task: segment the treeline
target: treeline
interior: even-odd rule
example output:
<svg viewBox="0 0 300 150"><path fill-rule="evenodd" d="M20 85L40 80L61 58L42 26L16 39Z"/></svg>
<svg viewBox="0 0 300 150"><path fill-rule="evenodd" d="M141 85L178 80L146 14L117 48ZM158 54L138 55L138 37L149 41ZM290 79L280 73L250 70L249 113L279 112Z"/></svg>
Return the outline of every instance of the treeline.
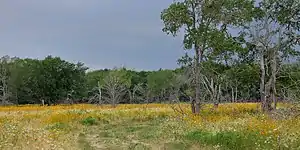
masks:
<svg viewBox="0 0 300 150"><path fill-rule="evenodd" d="M82 63L74 64L63 60L57 57L53 57L49 56L42 60L34 59L30 59L10 58L9 56L5 56L1 58L0 71L1 102L5 104L6 103L21 104L37 104L43 101L50 104L57 103L66 98L69 94L76 98L81 98L85 96L84 94L86 90L86 82L85 73L87 69Z"/></svg>
<svg viewBox="0 0 300 150"><path fill-rule="evenodd" d="M1 58L0 65L0 96L1 104L42 104L42 102L47 104L76 103L112 104L115 105L119 103L149 103L153 102L160 103L171 102L175 100L186 101L191 101L194 97L192 71L188 65L172 70L142 71L127 70L126 68L105 69L93 71L86 71L89 69L82 63L75 64L61 59L62 58L49 56L42 60L13 58L6 56ZM222 64L211 61L206 61L202 66L202 80L201 89L203 89L201 97L204 102L214 103L227 102L237 102L260 101L259 86L260 71L258 64L252 63L239 63L234 65ZM277 97L283 99L294 99L299 98L298 90L300 81L300 63L296 62L291 64L284 64L278 76L278 80L276 86L281 91L277 91Z"/></svg>

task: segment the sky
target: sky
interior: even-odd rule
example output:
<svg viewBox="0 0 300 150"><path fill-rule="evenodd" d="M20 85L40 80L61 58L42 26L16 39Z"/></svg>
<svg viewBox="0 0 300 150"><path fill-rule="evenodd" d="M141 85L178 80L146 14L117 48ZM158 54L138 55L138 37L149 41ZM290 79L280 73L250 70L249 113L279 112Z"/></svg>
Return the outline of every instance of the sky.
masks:
<svg viewBox="0 0 300 150"><path fill-rule="evenodd" d="M0 56L8 55L23 58L33 58L42 59L48 55L57 56L74 63L81 62L92 69L97 69L119 67L123 66L137 70L156 70L160 68L167 69L172 69L178 67L176 60L184 54L181 37L175 38L167 35L161 31L163 25L160 19L160 12L170 4L174 0L125 0L42 0L0 0Z"/></svg>

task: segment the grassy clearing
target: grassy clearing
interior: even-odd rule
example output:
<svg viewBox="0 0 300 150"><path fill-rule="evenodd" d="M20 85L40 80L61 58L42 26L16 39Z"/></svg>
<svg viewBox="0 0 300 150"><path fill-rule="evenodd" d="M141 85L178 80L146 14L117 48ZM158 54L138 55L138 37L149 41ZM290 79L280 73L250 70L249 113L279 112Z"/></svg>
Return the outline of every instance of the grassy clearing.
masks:
<svg viewBox="0 0 300 150"><path fill-rule="evenodd" d="M119 105L116 109L109 106L79 105L62 106L64 105L44 107L31 105L21 107L19 106L0 107L0 149L6 150L15 149L27 150L40 149L93 150L104 149L168 149L172 150L199 149L300 149L300 119L295 117L275 117L263 114L257 110L257 104L223 104L215 111L211 105L205 105L200 116L195 116L189 112L189 105L183 104L180 106L187 114L179 114L173 111L169 105L165 104L133 105ZM281 104L280 108L286 108L287 106Z"/></svg>

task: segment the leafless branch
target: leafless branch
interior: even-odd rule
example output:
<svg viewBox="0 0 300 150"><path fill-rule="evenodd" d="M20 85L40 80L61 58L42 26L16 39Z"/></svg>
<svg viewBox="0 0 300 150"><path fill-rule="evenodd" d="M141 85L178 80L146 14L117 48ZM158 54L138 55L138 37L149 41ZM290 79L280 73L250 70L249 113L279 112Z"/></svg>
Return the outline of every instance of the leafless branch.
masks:
<svg viewBox="0 0 300 150"><path fill-rule="evenodd" d="M125 85L123 85L120 81L120 79L116 76L110 75L105 78L104 81L103 89L105 89L105 95L103 96L104 100L108 102L114 107L121 101L126 93L127 93Z"/></svg>

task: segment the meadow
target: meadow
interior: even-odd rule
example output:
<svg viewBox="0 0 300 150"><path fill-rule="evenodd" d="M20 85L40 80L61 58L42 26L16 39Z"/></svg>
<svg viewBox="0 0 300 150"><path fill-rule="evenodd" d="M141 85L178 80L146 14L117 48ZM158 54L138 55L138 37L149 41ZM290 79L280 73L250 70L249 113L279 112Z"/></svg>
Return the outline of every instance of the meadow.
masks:
<svg viewBox="0 0 300 150"><path fill-rule="evenodd" d="M210 105L205 105L200 115L193 115L190 111L190 104L144 104L118 105L115 109L108 105L97 106L84 104L72 105L40 106L36 105L10 106L4 106L0 107L0 150L31 150L38 149L51 150L49 149L57 150L61 149L68 150L126 149L151 149L155 150L164 149L170 150L177 149L196 149L261 149L300 149L300 118L291 114L287 115L283 113L290 107L286 104L280 104L279 109L281 113L273 114L264 114L259 111L259 105L255 103L245 103L241 104L221 104L217 109Z"/></svg>

